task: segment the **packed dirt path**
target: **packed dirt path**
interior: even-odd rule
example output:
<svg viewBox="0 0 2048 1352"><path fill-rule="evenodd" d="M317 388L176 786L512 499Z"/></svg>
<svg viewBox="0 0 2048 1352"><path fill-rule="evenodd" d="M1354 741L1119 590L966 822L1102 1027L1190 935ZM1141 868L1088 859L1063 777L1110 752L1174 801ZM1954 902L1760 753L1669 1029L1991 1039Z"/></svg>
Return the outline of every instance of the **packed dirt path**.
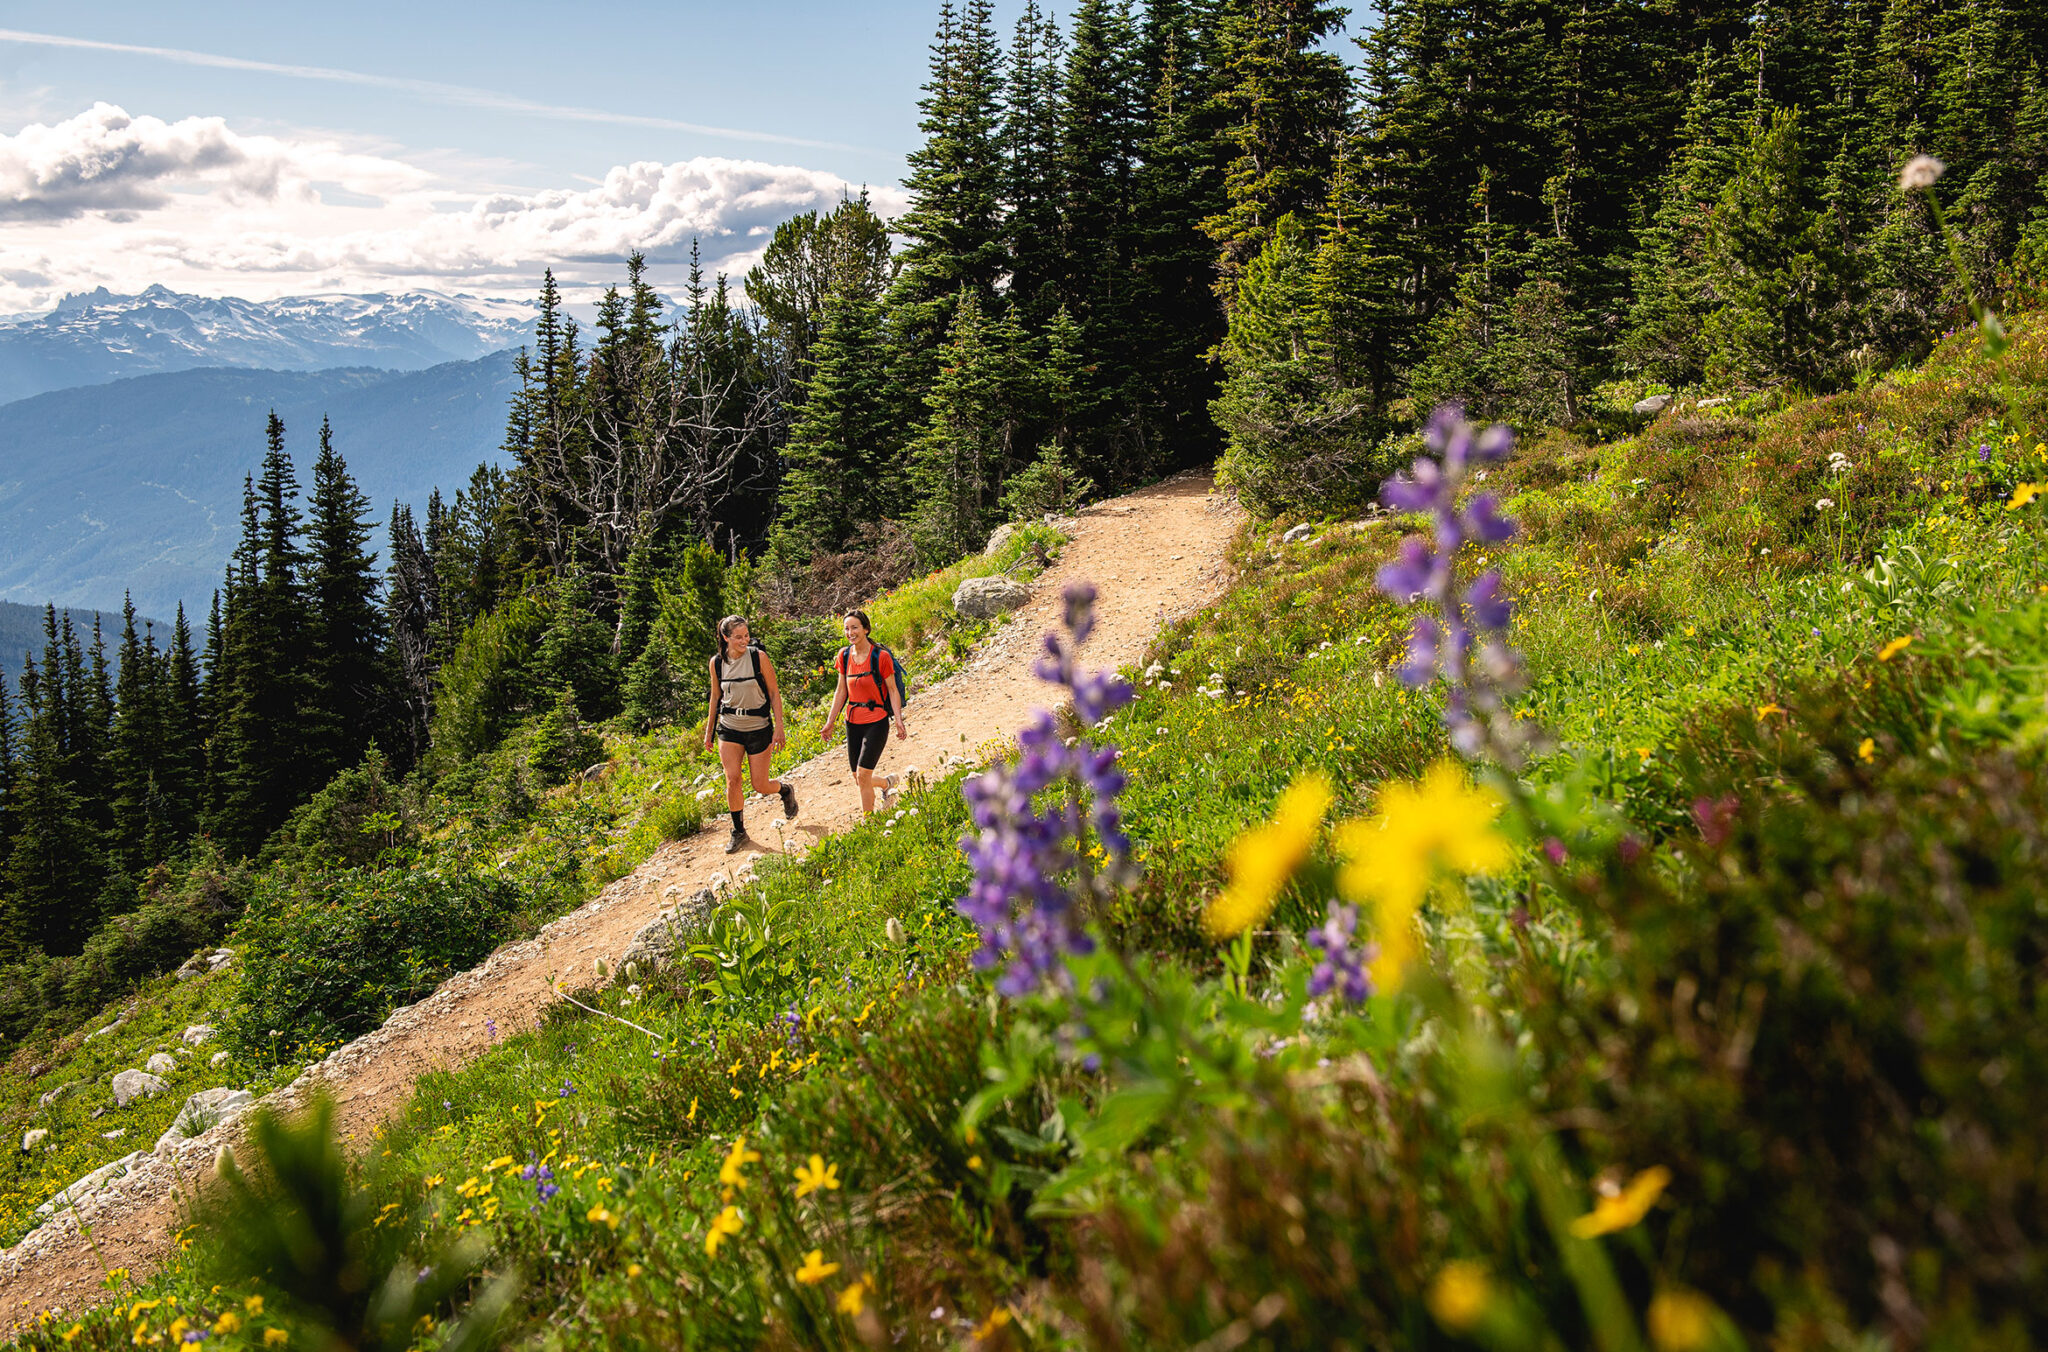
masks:
<svg viewBox="0 0 2048 1352"><path fill-rule="evenodd" d="M1136 661L1165 622L1209 603L1226 582L1226 547L1241 515L1204 473L1186 475L1080 512L1059 561L1033 583L1033 599L981 647L970 666L938 685L914 691L907 742L891 737L881 768L936 767L939 757L1015 731L1052 692L1031 673L1042 633L1059 623L1061 590L1069 580L1086 579L1098 584L1097 628L1082 655L1090 666L1113 667ZM634 872L529 939L504 946L477 968L451 978L425 1000L395 1012L381 1028L340 1049L264 1102L287 1111L322 1089L336 1100L340 1130L357 1141L403 1107L422 1071L460 1066L512 1032L531 1027L556 999L555 979L576 974L572 986L590 984L596 958L616 964L636 932L662 909L747 865L748 854L725 855L725 818L719 813L694 837L666 845ZM109 1268L149 1272L172 1243L181 1203L237 1133L231 1123L162 1156L147 1157L134 1172L84 1203L85 1236L74 1213L61 1214L0 1256L0 1329L52 1309L77 1311L105 1298L102 1279ZM802 809L787 837L792 851L852 826L861 815L842 740L784 776L797 786ZM778 843L779 804L756 798L748 804L750 831L766 847Z"/></svg>

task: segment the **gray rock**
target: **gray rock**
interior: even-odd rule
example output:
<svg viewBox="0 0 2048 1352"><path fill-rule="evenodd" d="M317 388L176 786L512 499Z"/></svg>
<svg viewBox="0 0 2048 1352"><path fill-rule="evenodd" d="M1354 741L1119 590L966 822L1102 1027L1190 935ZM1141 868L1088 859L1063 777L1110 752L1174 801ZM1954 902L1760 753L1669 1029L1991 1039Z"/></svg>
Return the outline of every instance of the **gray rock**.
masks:
<svg viewBox="0 0 2048 1352"><path fill-rule="evenodd" d="M145 1064L145 1068L150 1074L160 1076L174 1074L178 1068L174 1058L166 1053L159 1052L150 1056Z"/></svg>
<svg viewBox="0 0 2048 1352"><path fill-rule="evenodd" d="M216 1035L215 1026L206 1024L189 1025L181 1035L181 1041L188 1046L198 1046L213 1039Z"/></svg>
<svg viewBox="0 0 2048 1352"><path fill-rule="evenodd" d="M110 1141L120 1139L126 1136L127 1132L127 1128L117 1128L101 1134L103 1138Z"/></svg>
<svg viewBox="0 0 2048 1352"><path fill-rule="evenodd" d="M89 1173L70 1184L36 1209L37 1218L45 1218L54 1214L61 1208L76 1204L129 1173L144 1156L140 1151L129 1154Z"/></svg>
<svg viewBox="0 0 2048 1352"><path fill-rule="evenodd" d="M214 1053L209 1059L210 1066L217 1066L221 1065L230 1059L230 1053L225 1050Z"/></svg>
<svg viewBox="0 0 2048 1352"><path fill-rule="evenodd" d="M77 1081L69 1084L62 1085L40 1096L38 1102L38 1106L46 1108L75 1092L81 1086Z"/></svg>
<svg viewBox="0 0 2048 1352"><path fill-rule="evenodd" d="M636 932L621 960L620 969L632 964L636 971L652 972L662 970L674 962L690 939L702 931L716 905L716 894L708 886L663 910L651 921Z"/></svg>
<svg viewBox="0 0 2048 1352"><path fill-rule="evenodd" d="M162 1155L184 1141L197 1137L213 1127L233 1120L248 1110L256 1101L253 1093L227 1086L194 1093L188 1098L171 1125L156 1142L155 1152Z"/></svg>
<svg viewBox="0 0 2048 1352"><path fill-rule="evenodd" d="M1659 394L1646 397L1633 405L1632 410L1636 415L1653 416L1661 412L1673 402L1673 396L1669 394Z"/></svg>
<svg viewBox="0 0 2048 1352"><path fill-rule="evenodd" d="M983 552L987 555L995 555L1014 536L1016 528L1015 523L1005 523L993 531Z"/></svg>
<svg viewBox="0 0 2048 1352"><path fill-rule="evenodd" d="M1294 543L1305 539L1313 533L1313 527L1308 523L1301 523L1289 529L1282 537L1282 543Z"/></svg>
<svg viewBox="0 0 2048 1352"><path fill-rule="evenodd" d="M111 1033L121 1026L127 1020L123 1017L87 1035L82 1041L89 1042L101 1036Z"/></svg>
<svg viewBox="0 0 2048 1352"><path fill-rule="evenodd" d="M206 960L209 970L218 971L229 965L233 961L234 953L232 949L223 947L216 950L208 956Z"/></svg>
<svg viewBox="0 0 2048 1352"><path fill-rule="evenodd" d="M34 1128L25 1132L22 1138L20 1148L24 1153L32 1150L50 1134L47 1128Z"/></svg>
<svg viewBox="0 0 2048 1352"><path fill-rule="evenodd" d="M1697 406L1702 409L1724 406L1731 402L1731 398L1727 396L1717 396L1699 400Z"/></svg>
<svg viewBox="0 0 2048 1352"><path fill-rule="evenodd" d="M961 615L976 619L989 619L1027 603L1031 596L1031 589L1004 576L997 575L964 580L952 596L952 607Z"/></svg>
<svg viewBox="0 0 2048 1352"><path fill-rule="evenodd" d="M124 1108L137 1099L146 1096L152 1097L163 1092L168 1087L165 1081L153 1074L136 1069L128 1069L115 1074L110 1081L117 1106Z"/></svg>

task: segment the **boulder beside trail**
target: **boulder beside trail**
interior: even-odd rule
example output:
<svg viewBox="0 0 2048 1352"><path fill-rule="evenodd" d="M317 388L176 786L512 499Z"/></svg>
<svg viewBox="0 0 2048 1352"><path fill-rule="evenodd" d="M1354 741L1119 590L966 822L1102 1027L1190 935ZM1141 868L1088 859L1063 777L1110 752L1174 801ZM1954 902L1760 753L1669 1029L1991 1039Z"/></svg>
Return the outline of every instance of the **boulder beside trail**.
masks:
<svg viewBox="0 0 2048 1352"><path fill-rule="evenodd" d="M1006 523L997 527L992 533L983 552L987 555L995 555L1012 538L1016 530L1015 523Z"/></svg>
<svg viewBox="0 0 2048 1352"><path fill-rule="evenodd" d="M1668 393L1649 396L1635 403L1631 409L1636 415L1653 416L1660 413L1672 403L1674 397Z"/></svg>
<svg viewBox="0 0 2048 1352"><path fill-rule="evenodd" d="M177 1069L177 1064L174 1058L166 1053L159 1052L149 1056L144 1068L149 1074L161 1076L173 1074Z"/></svg>
<svg viewBox="0 0 2048 1352"><path fill-rule="evenodd" d="M651 921L635 933L619 964L622 973L630 962L638 965L639 970L648 972L659 971L671 964L690 938L702 931L716 904L716 895L708 886L664 909Z"/></svg>
<svg viewBox="0 0 2048 1352"><path fill-rule="evenodd" d="M1313 534L1313 526L1308 523L1301 523L1289 529L1281 538L1282 543L1295 543L1306 539Z"/></svg>
<svg viewBox="0 0 2048 1352"><path fill-rule="evenodd" d="M1027 603L1032 594L1029 588L1004 576L997 575L964 580L952 596L952 607L961 615L975 619L989 619Z"/></svg>
<svg viewBox="0 0 2048 1352"><path fill-rule="evenodd" d="M171 1125L156 1142L155 1151L160 1155L185 1141L198 1136L215 1126L232 1120L248 1110L256 1102L253 1092L227 1087L221 1087L195 1093L188 1098Z"/></svg>
<svg viewBox="0 0 2048 1352"><path fill-rule="evenodd" d="M111 1079L111 1086L117 1106L124 1108L137 1099L162 1093L168 1086L164 1080L153 1074L137 1069L128 1069L117 1073Z"/></svg>

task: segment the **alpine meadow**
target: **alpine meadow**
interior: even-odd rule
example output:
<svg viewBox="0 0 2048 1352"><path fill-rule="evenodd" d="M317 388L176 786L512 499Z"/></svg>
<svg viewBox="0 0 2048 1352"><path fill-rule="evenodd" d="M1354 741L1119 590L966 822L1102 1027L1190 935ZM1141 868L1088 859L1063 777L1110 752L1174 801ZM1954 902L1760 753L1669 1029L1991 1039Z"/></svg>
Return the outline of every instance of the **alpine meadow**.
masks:
<svg viewBox="0 0 2048 1352"><path fill-rule="evenodd" d="M646 246L609 253L595 309L571 297L575 248L536 268L499 452L423 502L371 503L343 458L350 428L247 412L238 542L209 606L48 609L0 689L0 1330L14 1349L1257 1349L1927 1352L2048 1347L2048 216L2048 8L2015 0L1383 0L1079 0L1069 8L942 0L903 183L778 218L733 273Z"/></svg>

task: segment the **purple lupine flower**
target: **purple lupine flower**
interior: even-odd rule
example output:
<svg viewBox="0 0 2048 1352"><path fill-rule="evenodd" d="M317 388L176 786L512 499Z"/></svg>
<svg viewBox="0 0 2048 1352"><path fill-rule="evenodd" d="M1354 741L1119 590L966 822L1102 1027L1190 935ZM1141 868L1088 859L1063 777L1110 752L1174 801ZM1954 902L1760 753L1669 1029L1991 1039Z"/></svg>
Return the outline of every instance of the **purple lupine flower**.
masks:
<svg viewBox="0 0 2048 1352"><path fill-rule="evenodd" d="M794 1053L801 1045L803 1028L803 1017L793 1005L778 1020L785 1025L785 1035L789 1050Z"/></svg>
<svg viewBox="0 0 2048 1352"><path fill-rule="evenodd" d="M1396 673L1405 684L1420 687L1442 676L1446 683L1445 720L1455 745L1468 756L1488 751L1504 761L1516 760L1531 734L1506 715L1506 699L1522 687L1520 660L1502 637L1513 616L1498 571L1486 571L1458 592L1456 556L1466 543L1497 543L1511 538L1517 529L1491 493L1479 492L1461 505L1459 496L1472 477L1473 466L1505 458L1512 447L1512 434L1503 425L1476 430L1456 405L1444 405L1431 416L1423 437L1430 454L1418 457L1408 471L1382 485L1381 499L1395 510L1430 513L1432 536L1412 535L1402 541L1396 559L1382 567L1375 578L1380 589L1398 603L1428 605L1412 622L1405 661Z"/></svg>
<svg viewBox="0 0 2048 1352"><path fill-rule="evenodd" d="M575 1087L572 1081L564 1079L560 1093L560 1098L567 1098L572 1096L575 1091Z"/></svg>
<svg viewBox="0 0 2048 1352"><path fill-rule="evenodd" d="M536 1184L536 1193L538 1201L543 1204L551 1200L559 1191L559 1186L552 1181L554 1176L550 1167L541 1164L535 1172Z"/></svg>
<svg viewBox="0 0 2048 1352"><path fill-rule="evenodd" d="M1090 896L1126 881L1133 871L1117 799L1126 784L1115 746L1099 745L1086 737L1062 738L1055 715L1041 709L1018 735L1018 756L969 779L961 786L978 832L960 842L975 874L957 908L976 924L983 940L974 965L985 970L1009 961L996 986L1005 995L1022 995L1057 977L1064 956L1092 951L1081 909ZM1066 687L1078 722L1091 728L1135 696L1128 684L1110 673L1079 671L1075 652L1094 626L1095 588L1086 582L1072 584L1063 592L1065 637L1048 633L1036 672L1043 680ZM1089 874L1082 845L1090 830L1101 844L1107 867ZM1046 790L1064 785L1065 798L1040 810L1033 801ZM1075 885L1066 880L1075 872L1082 874Z"/></svg>
<svg viewBox="0 0 2048 1352"><path fill-rule="evenodd" d="M1324 955L1310 977L1309 992L1318 997L1333 990L1350 1003L1361 1003L1373 994L1373 982L1365 967L1378 956L1378 945L1369 942L1361 946L1355 943L1358 912L1355 907L1332 901L1324 925L1308 934L1307 940Z"/></svg>
<svg viewBox="0 0 2048 1352"><path fill-rule="evenodd" d="M1980 463L1989 462L1992 457L1992 452L1991 447L1987 444L1981 444L1977 449L1977 457Z"/></svg>

